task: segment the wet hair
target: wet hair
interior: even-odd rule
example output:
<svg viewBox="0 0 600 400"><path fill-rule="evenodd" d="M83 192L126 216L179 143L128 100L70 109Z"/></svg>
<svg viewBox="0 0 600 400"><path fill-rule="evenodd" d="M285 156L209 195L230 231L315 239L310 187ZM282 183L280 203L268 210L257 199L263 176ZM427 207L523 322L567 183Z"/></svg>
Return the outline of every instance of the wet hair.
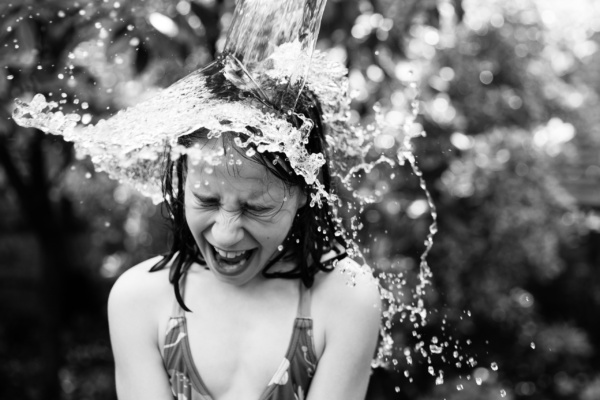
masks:
<svg viewBox="0 0 600 400"><path fill-rule="evenodd" d="M224 132L222 136L224 149L230 147L236 150L244 157L263 166L289 189L296 188L308 199L305 205L298 210L287 237L282 243L283 249L267 263L262 272L263 277L272 278L299 279L309 289L313 284L315 275L320 271L330 272L333 268L332 261L338 257L322 262L324 254L332 250L340 253L335 234L332 209L326 200L320 205L309 206L311 194L315 193L315 189L306 183L303 177L294 172L284 154L257 151L251 156L246 156L245 149L241 149L234 144L233 137L240 136L243 140L243 135L232 132ZM186 220L184 199L187 170L187 156L183 155L174 161L167 151L167 160L162 185L165 206L170 218L172 233L172 243L170 249L150 271L157 271L170 265L169 281L173 284L176 298L184 310L189 311L182 299L179 282L193 263L206 264L197 246ZM328 159L321 107L315 97L309 90L305 89L298 100L296 111L311 119L315 123L305 146L310 154L321 153ZM207 138L209 131L204 128L178 139L178 144L188 148L202 140ZM328 163L321 167L319 178L326 191L330 193L334 190ZM280 260L295 261L295 267L288 271L269 271ZM235 98L230 92L235 89L230 87L223 91L224 82L218 82L222 97ZM288 121L297 126L301 123L289 115ZM256 128L247 127L248 131L254 134L261 134Z"/></svg>

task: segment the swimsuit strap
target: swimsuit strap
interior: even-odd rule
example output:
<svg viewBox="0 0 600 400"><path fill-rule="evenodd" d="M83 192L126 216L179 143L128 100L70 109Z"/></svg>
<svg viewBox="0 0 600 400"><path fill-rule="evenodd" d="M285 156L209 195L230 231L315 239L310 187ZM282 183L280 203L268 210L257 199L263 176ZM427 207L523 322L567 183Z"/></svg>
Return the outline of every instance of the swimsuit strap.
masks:
<svg viewBox="0 0 600 400"><path fill-rule="evenodd" d="M311 292L310 288L306 288L302 282L303 281L299 281L300 285L300 297L299 301L297 318L301 318L310 319L311 317Z"/></svg>

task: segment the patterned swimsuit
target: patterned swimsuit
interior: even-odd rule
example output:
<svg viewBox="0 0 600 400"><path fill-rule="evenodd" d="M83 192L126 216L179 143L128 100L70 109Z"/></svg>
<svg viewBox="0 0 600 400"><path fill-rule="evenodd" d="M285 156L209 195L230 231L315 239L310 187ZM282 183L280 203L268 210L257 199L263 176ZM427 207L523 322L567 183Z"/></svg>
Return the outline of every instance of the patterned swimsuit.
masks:
<svg viewBox="0 0 600 400"><path fill-rule="evenodd" d="M300 283L300 298L297 316L294 322L293 334L287 351L279 367L258 400L304 400L309 388L318 361L315 353L312 332L312 320L310 313L311 292ZM168 325L163 354L163 360L168 373L174 398L178 400L213 400L209 393L198 372L192 358L188 339L186 318L184 310L175 302L174 311Z"/></svg>

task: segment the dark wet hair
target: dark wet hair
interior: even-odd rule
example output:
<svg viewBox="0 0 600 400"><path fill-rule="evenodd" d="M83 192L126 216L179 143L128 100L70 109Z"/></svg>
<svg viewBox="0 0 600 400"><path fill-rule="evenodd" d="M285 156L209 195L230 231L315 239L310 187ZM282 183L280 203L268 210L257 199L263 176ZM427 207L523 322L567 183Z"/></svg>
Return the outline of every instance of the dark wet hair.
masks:
<svg viewBox="0 0 600 400"><path fill-rule="evenodd" d="M262 275L268 278L300 279L306 287L310 288L313 284L315 275L320 271L328 272L332 270L332 261L338 257L322 262L323 255L332 250L339 254L341 246L337 245L333 220L333 213L328 201L323 201L321 206L309 206L311 194L315 193L315 189L306 183L303 177L294 172L284 154L255 151L254 156L246 156L245 149L239 149L234 143L233 137L243 135L232 132L222 133L224 148L236 149L242 156L266 167L269 172L279 179L289 188L298 187L307 198L306 204L298 210L287 237L283 243L283 250L263 268ZM170 249L150 271L157 271L170 265L170 281L174 286L175 296L180 305L188 312L181 295L179 281L193 263L205 264L194 238L186 221L184 200L187 169L187 158L184 154L174 161L167 151L167 160L163 178L163 187L164 205L170 217L172 233L172 244ZM305 147L310 154L321 153L329 160L322 118L322 111L320 105L313 94L305 88L298 101L296 111L315 122ZM219 80L216 84L215 96L230 99L244 97L234 93L237 89L225 80ZM189 148L208 136L209 130L201 129L193 133L179 138L178 143ZM324 163L318 178L328 193L334 192L328 163ZM293 260L296 264L293 270L272 272L270 270L279 260ZM288 120L297 127L300 123L289 115ZM260 134L256 128L247 127L248 131L254 134Z"/></svg>

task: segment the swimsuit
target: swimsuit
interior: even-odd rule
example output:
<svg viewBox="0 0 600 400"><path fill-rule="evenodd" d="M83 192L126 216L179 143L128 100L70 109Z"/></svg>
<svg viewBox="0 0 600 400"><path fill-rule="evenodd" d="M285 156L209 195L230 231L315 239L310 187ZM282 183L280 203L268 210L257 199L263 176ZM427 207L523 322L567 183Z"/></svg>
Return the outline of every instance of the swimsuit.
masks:
<svg viewBox="0 0 600 400"><path fill-rule="evenodd" d="M312 332L312 319L310 315L310 306L311 292L300 282L300 299L291 340L285 356L274 375L258 400L304 400L308 391L318 361L315 353ZM163 360L169 376L172 391L175 399L180 400L213 400L201 378L192 359L188 338L185 312L175 300L174 311L168 325L163 352Z"/></svg>

